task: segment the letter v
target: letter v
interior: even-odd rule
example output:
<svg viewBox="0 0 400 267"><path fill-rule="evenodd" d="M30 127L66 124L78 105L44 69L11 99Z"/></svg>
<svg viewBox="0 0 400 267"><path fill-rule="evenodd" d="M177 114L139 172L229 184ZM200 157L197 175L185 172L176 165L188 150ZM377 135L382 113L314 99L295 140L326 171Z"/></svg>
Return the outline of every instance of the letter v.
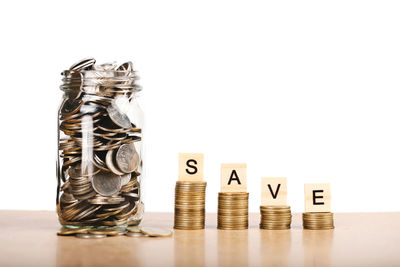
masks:
<svg viewBox="0 0 400 267"><path fill-rule="evenodd" d="M270 184L268 184L268 187L270 191L273 198L274 199L276 199L277 196L280 188L281 184L278 184L276 192L274 193L272 189Z"/></svg>

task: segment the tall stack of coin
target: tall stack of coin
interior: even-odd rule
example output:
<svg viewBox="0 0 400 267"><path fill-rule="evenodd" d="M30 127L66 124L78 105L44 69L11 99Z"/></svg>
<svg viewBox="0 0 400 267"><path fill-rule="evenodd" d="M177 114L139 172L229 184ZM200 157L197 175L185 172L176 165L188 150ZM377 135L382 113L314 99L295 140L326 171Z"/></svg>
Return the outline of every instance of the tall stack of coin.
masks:
<svg viewBox="0 0 400 267"><path fill-rule="evenodd" d="M205 202L206 182L200 181L177 181L175 189L175 207L174 228L182 230L193 230L204 229L205 223Z"/></svg>
<svg viewBox="0 0 400 267"><path fill-rule="evenodd" d="M290 206L276 206L270 205L268 206L260 206L261 217L260 226L261 229L274 230L281 230L290 229L292 214L291 216L291 211Z"/></svg>
<svg viewBox="0 0 400 267"><path fill-rule="evenodd" d="M248 228L248 203L249 193L243 192L220 192L218 196L218 209L217 228L224 230L240 230Z"/></svg>
<svg viewBox="0 0 400 267"><path fill-rule="evenodd" d="M140 88L134 83L138 78L130 61L120 65L113 63L97 65L95 59L91 58L81 61L71 66L69 70L63 72L63 83L60 88L64 92L63 101L60 107L58 117L58 150L57 173L58 184L57 191L57 209L60 223L67 226L73 225L80 226L120 226L140 223L143 211L143 205L140 194L141 184L140 180L142 164L141 153L141 137L142 129L131 120L132 116L128 116L136 99L136 93Z"/></svg>
<svg viewBox="0 0 400 267"><path fill-rule="evenodd" d="M303 227L304 229L313 230L325 230L334 229L334 224L333 213L329 212L304 212L302 218L303 216Z"/></svg>

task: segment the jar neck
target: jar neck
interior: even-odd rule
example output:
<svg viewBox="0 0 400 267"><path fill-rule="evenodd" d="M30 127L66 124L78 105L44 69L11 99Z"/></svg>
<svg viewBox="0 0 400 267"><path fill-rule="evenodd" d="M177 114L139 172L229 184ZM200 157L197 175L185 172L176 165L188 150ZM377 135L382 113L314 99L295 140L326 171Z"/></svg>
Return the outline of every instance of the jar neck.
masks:
<svg viewBox="0 0 400 267"><path fill-rule="evenodd" d="M77 71L71 70L62 71L62 84L59 88L67 94L86 94L110 97L117 95L133 95L133 93L139 92L142 88L135 82L139 79L135 71L131 70L127 71L123 70L83 70Z"/></svg>

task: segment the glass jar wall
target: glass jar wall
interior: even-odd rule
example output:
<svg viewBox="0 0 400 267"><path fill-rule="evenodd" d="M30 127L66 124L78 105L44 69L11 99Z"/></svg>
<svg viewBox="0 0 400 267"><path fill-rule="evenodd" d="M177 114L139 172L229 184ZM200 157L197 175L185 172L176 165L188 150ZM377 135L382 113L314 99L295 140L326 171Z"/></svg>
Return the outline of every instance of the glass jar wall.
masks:
<svg viewBox="0 0 400 267"><path fill-rule="evenodd" d="M142 112L137 102L138 93L141 88L135 83L138 78L130 62L119 65L112 63L96 65L94 59L85 59L73 65L70 69L63 72L61 89L64 93L58 114L57 191L57 210L60 223L65 226L92 226L125 227L129 225L138 225L142 219L144 207L141 198L142 189L141 184L143 163L142 158L142 135L143 117Z"/></svg>

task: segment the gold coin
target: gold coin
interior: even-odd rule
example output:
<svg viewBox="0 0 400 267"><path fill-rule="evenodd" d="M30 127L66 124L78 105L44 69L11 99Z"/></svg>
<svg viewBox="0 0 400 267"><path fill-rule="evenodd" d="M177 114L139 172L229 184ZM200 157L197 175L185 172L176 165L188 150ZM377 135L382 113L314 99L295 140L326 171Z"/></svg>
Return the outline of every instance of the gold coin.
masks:
<svg viewBox="0 0 400 267"><path fill-rule="evenodd" d="M119 235L121 231L120 231L116 229L91 229L90 231L89 229L89 234L98 235L103 235L114 236Z"/></svg>
<svg viewBox="0 0 400 267"><path fill-rule="evenodd" d="M126 230L130 232L137 233L141 233L141 231L139 227L137 226L129 226L125 228L127 229Z"/></svg>
<svg viewBox="0 0 400 267"><path fill-rule="evenodd" d="M141 232L146 235L153 237L168 237L172 236L172 231L167 229L162 228L148 227L141 227Z"/></svg>
<svg viewBox="0 0 400 267"><path fill-rule="evenodd" d="M73 228L66 228L64 227L60 229L60 231L56 234L62 236L70 235L74 235L80 233L88 233L88 228L77 228L71 229Z"/></svg>

